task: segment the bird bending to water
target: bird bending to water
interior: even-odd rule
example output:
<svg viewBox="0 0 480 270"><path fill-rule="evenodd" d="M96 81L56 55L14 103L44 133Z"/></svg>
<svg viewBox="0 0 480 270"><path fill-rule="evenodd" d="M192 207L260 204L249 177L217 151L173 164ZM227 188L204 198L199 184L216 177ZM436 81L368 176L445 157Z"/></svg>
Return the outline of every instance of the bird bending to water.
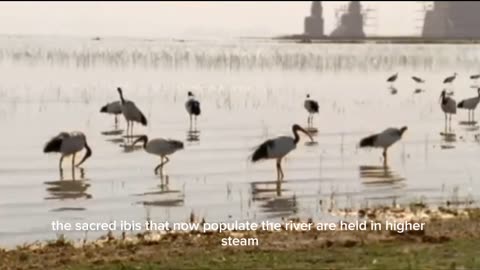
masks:
<svg viewBox="0 0 480 270"><path fill-rule="evenodd" d="M162 162L154 169L154 173L157 174L157 172L160 168L161 175L163 170L163 166L169 162L168 155L175 153L175 152L184 148L183 142L175 140L168 139L156 138L149 141L148 136L144 135L136 140L133 144L134 145L139 142L143 142L143 147L146 152L155 155L160 156Z"/></svg>
<svg viewBox="0 0 480 270"><path fill-rule="evenodd" d="M317 101L310 99L310 95L308 93L304 102L304 106L307 111L309 114L307 122L308 122L308 127L311 127L313 123L313 116L314 114L319 112L319 106Z"/></svg>
<svg viewBox="0 0 480 270"><path fill-rule="evenodd" d="M368 147L383 148L383 155L385 163L387 159L387 151L389 147L401 139L403 134L408 128L405 126L399 129L397 128L389 128L380 133L376 134L363 138L360 142L360 148Z"/></svg>
<svg viewBox="0 0 480 270"><path fill-rule="evenodd" d="M447 127L448 118L451 125L451 118L452 114L456 114L456 108L457 110L456 101L452 98L447 96L446 90L443 90L440 96L441 108L445 115L445 127Z"/></svg>
<svg viewBox="0 0 480 270"><path fill-rule="evenodd" d="M480 101L480 88L477 89L478 95L475 97L474 97L460 101L458 104L457 108L461 109L465 109L468 110L468 121L474 121L474 112L476 108Z"/></svg>
<svg viewBox="0 0 480 270"><path fill-rule="evenodd" d="M50 153L54 152L61 153L61 157L59 163L59 169L62 170L62 161L65 156L73 155L72 160L72 169L76 166L77 167L84 163L92 154L91 149L87 143L85 135L81 132L73 132L69 133L65 132L61 132L60 134L52 138L44 147L43 152L46 153ZM86 153L82 160L75 166L75 160L76 153L82 150L84 148L86 149Z"/></svg>
<svg viewBox="0 0 480 270"><path fill-rule="evenodd" d="M115 101L107 104L102 107L101 106L100 112L102 113L113 114L115 118L115 128L118 124L118 120L117 116L120 114L122 114L122 108L121 101Z"/></svg>
<svg viewBox="0 0 480 270"><path fill-rule="evenodd" d="M191 91L189 91L188 94L188 99L185 104L185 107L190 117L190 126L192 126L192 117L194 117L195 123L196 125L197 116L199 116L201 114L200 103L195 97Z"/></svg>
<svg viewBox="0 0 480 270"><path fill-rule="evenodd" d="M254 152L251 158L251 162L255 162L266 159L276 159L277 180L280 181L284 179L284 174L281 166L281 162L284 157L290 152L295 149L298 142L299 142L300 138L298 131L300 131L307 135L313 143L313 139L309 133L297 124L296 124L292 126L292 131L295 137L286 136L282 136L272 139L270 139L261 144Z"/></svg>
<svg viewBox="0 0 480 270"><path fill-rule="evenodd" d="M445 84L452 83L456 78L457 74L456 71L453 75L448 77L444 79L443 83Z"/></svg>
<svg viewBox="0 0 480 270"><path fill-rule="evenodd" d="M133 128L134 122L136 122L140 123L145 126L147 125L147 120L143 113L140 110L135 104L134 102L124 99L122 89L118 86L117 90L120 96L122 111L123 114L127 122L127 128L126 133L128 137L129 133L129 127L131 131L129 136L133 136Z"/></svg>

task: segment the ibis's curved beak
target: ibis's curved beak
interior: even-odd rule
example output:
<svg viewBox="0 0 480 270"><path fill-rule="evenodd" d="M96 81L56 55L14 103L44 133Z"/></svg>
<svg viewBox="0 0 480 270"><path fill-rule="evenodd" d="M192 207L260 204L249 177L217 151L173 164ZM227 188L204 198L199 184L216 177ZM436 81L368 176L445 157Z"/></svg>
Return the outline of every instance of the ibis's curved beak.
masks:
<svg viewBox="0 0 480 270"><path fill-rule="evenodd" d="M307 131L301 127L299 127L299 130L303 132L305 134L310 138L311 142L314 142L313 138L308 131Z"/></svg>
<svg viewBox="0 0 480 270"><path fill-rule="evenodd" d="M78 167L86 161L92 154L91 148L89 147L87 143L85 143L86 153L82 160L75 166Z"/></svg>

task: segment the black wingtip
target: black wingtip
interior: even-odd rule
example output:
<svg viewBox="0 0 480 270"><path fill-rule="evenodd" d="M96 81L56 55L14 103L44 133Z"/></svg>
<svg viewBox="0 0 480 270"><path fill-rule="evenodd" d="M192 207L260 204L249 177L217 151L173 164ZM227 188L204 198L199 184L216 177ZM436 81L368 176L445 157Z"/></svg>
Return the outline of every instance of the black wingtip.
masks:
<svg viewBox="0 0 480 270"><path fill-rule="evenodd" d="M100 109L101 114L102 113L106 113L107 111L107 105L106 105L104 106Z"/></svg>
<svg viewBox="0 0 480 270"><path fill-rule="evenodd" d="M375 143L375 141L377 137L377 135L372 135L362 139L360 142L360 147L373 147Z"/></svg>
<svg viewBox="0 0 480 270"><path fill-rule="evenodd" d="M147 126L148 123L146 118L142 113L141 116L141 123L143 126Z"/></svg>

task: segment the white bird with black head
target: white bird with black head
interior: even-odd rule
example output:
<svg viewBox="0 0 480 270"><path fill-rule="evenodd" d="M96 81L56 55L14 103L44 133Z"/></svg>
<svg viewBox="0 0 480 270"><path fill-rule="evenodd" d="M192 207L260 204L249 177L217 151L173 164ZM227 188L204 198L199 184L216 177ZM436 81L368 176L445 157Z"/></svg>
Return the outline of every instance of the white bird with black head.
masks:
<svg viewBox="0 0 480 270"><path fill-rule="evenodd" d="M62 154L59 163L59 169L62 170L62 161L65 156L73 155L72 160L72 168L76 166L77 167L84 163L92 154L91 148L89 146L87 142L86 137L82 132L70 132L72 133L65 132L61 132L60 134L54 137L44 145L43 153L52 153L54 152ZM79 163L75 165L75 157L77 153L85 148L86 152L83 158Z"/></svg>
<svg viewBox="0 0 480 270"><path fill-rule="evenodd" d="M362 148L368 147L379 148L383 148L383 154L385 163L387 159L387 152L388 148L401 139L404 133L408 128L405 126L400 128L389 128L380 133L371 135L362 139L359 145Z"/></svg>
<svg viewBox="0 0 480 270"><path fill-rule="evenodd" d="M185 107L190 118L190 127L192 124L192 118L194 118L196 124L197 118L201 113L200 103L195 97L191 91L189 91L188 94L188 98L185 104Z"/></svg>
<svg viewBox="0 0 480 270"><path fill-rule="evenodd" d="M183 142L175 140L169 139L157 138L149 140L148 136L144 135L136 140L133 144L134 145L139 142L143 142L143 147L146 152L155 155L159 156L161 159L161 163L155 167L154 171L155 175L160 168L161 175L163 170L163 166L169 162L168 156L184 148Z"/></svg>
<svg viewBox="0 0 480 270"><path fill-rule="evenodd" d="M136 122L140 123L144 126L148 125L147 124L147 120L143 113L140 110L135 104L134 102L124 99L122 89L118 86L117 90L120 96L122 112L127 122L127 128L126 133L128 137L129 133L129 128L130 130L130 136L133 136L133 130L134 122Z"/></svg>
<svg viewBox="0 0 480 270"><path fill-rule="evenodd" d="M313 139L309 133L297 124L296 124L292 126L292 130L294 137L286 136L282 136L272 139L270 139L262 143L254 152L251 158L251 162L256 162L261 160L272 159L276 159L277 180L280 181L284 179L284 174L281 166L281 162L284 157L293 150L295 149L300 139L298 132L300 131L307 135L313 143Z"/></svg>
<svg viewBox="0 0 480 270"><path fill-rule="evenodd" d="M453 114L456 114L457 107L456 102L452 97L447 96L446 89L441 92L440 98L441 108L445 115L445 124L446 128L449 121L451 125L451 119Z"/></svg>
<svg viewBox="0 0 480 270"><path fill-rule="evenodd" d="M480 88L477 89L477 93L478 93L476 97L474 97L460 101L458 104L457 108L461 109L465 109L468 110L468 121L474 121L474 112L480 101Z"/></svg>
<svg viewBox="0 0 480 270"><path fill-rule="evenodd" d="M307 111L309 114L307 122L308 122L308 126L311 127L313 122L313 115L319 112L319 107L318 102L312 99L311 99L309 94L307 94L306 99L304 102L304 107Z"/></svg>

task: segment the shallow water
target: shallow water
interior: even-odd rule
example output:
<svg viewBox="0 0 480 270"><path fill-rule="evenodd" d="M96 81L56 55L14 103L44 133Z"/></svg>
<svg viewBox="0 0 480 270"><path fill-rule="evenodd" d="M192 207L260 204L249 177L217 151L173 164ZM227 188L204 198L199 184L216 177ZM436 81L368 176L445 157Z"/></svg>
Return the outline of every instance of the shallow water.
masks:
<svg viewBox="0 0 480 270"><path fill-rule="evenodd" d="M477 163L480 147L478 125L464 125L467 112L459 111L452 121L453 135L444 136L444 119L438 101L443 79L456 71L460 74L449 90L454 90L456 99L475 96L474 83L467 76L478 72L480 51L475 45L313 45L241 40L217 41L161 41L109 39L98 41L69 38L1 37L0 50L0 123L3 133L0 150L0 245L7 246L56 237L50 228L50 221L76 222L143 221L149 218L155 221L187 221L191 213L208 221L259 220L296 216L329 220L328 210L334 208L400 204L416 201L438 204L476 200L480 197L479 167ZM117 131L126 128L122 118L115 129L113 116L98 113L101 106L118 98L115 88L121 85L127 98L134 101L143 110L149 121L148 127L135 126L134 133L184 140L185 149L172 155L163 179L152 173L160 158L146 154L142 149L125 147L125 138ZM277 185L274 161L251 164L248 159L254 148L266 139L281 134L290 134L292 123L306 124L307 116L302 102L308 92L320 103L320 112L313 120L319 132L313 137L318 144L306 145L306 137L284 161L285 182ZM74 130L85 132L94 154L80 170L70 171L70 159L65 159L63 177L58 172L58 155L44 155L41 150L46 141L60 132ZM410 127L403 140L390 149L388 165L384 166L380 151L357 149L357 144L362 137L391 126L399 127L404 125ZM196 129L190 129L184 106L187 91L194 91L203 106ZM394 86L399 92L395 95L391 94L385 78L398 71L401 75ZM94 239L99 233L66 233L67 237ZM424 78L426 83L420 86L409 79L413 74ZM414 95L418 87L426 91Z"/></svg>

